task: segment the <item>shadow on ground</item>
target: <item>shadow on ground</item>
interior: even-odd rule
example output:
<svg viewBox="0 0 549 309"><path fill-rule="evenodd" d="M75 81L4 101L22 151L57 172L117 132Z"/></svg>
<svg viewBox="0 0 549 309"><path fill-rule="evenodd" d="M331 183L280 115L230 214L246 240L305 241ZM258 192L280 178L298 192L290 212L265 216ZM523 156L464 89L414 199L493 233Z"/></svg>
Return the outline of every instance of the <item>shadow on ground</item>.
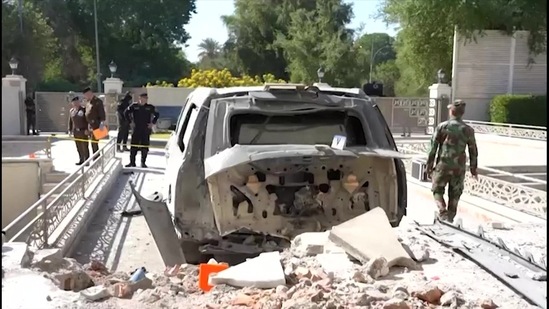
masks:
<svg viewBox="0 0 549 309"><path fill-rule="evenodd" d="M43 152L46 147L47 143L46 141L2 141L2 157L15 157L28 156L29 154L33 154L39 152Z"/></svg>
<svg viewBox="0 0 549 309"><path fill-rule="evenodd" d="M120 175L107 197L105 201L100 207L79 244L74 251L74 258L81 263L86 263L92 260L97 260L101 262L111 269L116 270L120 261L121 251L124 243L126 239L132 218L120 215L123 211L138 207L133 196L129 185L129 181L133 182L138 190L142 187L144 178L147 173L129 172ZM141 254L137 252L134 254Z"/></svg>

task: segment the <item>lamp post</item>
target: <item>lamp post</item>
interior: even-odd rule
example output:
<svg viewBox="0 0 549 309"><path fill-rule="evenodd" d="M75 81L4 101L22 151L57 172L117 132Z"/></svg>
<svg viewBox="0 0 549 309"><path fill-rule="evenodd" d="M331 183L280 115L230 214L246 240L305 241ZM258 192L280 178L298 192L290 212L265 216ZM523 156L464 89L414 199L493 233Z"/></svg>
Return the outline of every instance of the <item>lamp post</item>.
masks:
<svg viewBox="0 0 549 309"><path fill-rule="evenodd" d="M369 79L369 83L373 82L372 81L372 75L374 64L375 58L379 52L386 48L391 47L390 45L385 45L387 46L384 46L379 49L374 53L373 52L370 61ZM372 44L372 53L373 51L373 42Z"/></svg>
<svg viewBox="0 0 549 309"><path fill-rule="evenodd" d="M446 75L444 70L443 69L439 69L437 72L437 83L439 84L443 84L445 79L445 77Z"/></svg>
<svg viewBox="0 0 549 309"><path fill-rule="evenodd" d="M322 67L319 67L318 71L317 69L317 76L319 80L319 83L321 83L325 73Z"/></svg>
<svg viewBox="0 0 549 309"><path fill-rule="evenodd" d="M101 93L101 76L100 65L99 44L98 29L97 8L97 0L94 0L93 4L94 12L94 21L95 35L96 61L96 65L97 75L96 73L97 87L98 93Z"/></svg>
<svg viewBox="0 0 549 309"><path fill-rule="evenodd" d="M115 62L111 60L110 64L109 65L109 69L111 73L111 78L113 78L115 73L116 73L117 69L117 67L116 63L113 63Z"/></svg>
<svg viewBox="0 0 549 309"><path fill-rule="evenodd" d="M15 75L16 71L18 67L19 61L14 57L12 57L9 61L9 65L12 71L12 75Z"/></svg>

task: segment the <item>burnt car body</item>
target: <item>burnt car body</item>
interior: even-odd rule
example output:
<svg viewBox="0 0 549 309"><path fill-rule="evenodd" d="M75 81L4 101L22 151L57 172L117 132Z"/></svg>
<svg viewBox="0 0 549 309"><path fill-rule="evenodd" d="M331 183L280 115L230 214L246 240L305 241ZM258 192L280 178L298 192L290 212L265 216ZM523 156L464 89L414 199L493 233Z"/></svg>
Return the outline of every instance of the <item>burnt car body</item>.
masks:
<svg viewBox="0 0 549 309"><path fill-rule="evenodd" d="M197 263L201 254L257 254L263 251L274 250L300 233L314 231L322 231L366 212L375 207L383 207L392 225L397 226L406 212L406 179L404 167L390 131L379 109L360 89L343 89L320 85L309 87L284 84L220 89L198 88L189 95L166 149L167 162L165 192L151 200L139 198L146 217L162 255L169 254L176 260L182 255L188 263ZM335 136L345 136L345 147L331 147ZM168 253L162 251L176 250L173 242L176 237L181 244L181 251ZM169 216L162 214L162 219L154 219L163 206L169 212ZM165 236L175 229L177 236Z"/></svg>

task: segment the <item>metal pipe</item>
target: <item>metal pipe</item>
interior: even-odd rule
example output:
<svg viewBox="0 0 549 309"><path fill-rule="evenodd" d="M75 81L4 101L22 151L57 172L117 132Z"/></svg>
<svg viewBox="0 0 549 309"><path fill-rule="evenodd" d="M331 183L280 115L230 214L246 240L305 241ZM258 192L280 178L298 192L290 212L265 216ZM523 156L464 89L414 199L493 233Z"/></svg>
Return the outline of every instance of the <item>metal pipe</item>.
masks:
<svg viewBox="0 0 549 309"><path fill-rule="evenodd" d="M97 6L97 0L94 0L94 25L95 31L96 63L96 68L97 74L96 72L97 86L97 92L100 93L102 92L101 81L100 65L99 44L98 27Z"/></svg>

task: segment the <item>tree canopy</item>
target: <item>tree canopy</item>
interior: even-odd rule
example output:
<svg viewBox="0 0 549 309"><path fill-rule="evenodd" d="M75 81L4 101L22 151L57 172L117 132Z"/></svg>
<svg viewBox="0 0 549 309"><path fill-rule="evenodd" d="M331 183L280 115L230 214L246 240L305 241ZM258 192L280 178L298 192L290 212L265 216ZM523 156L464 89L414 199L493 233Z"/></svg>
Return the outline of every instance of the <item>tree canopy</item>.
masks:
<svg viewBox="0 0 549 309"><path fill-rule="evenodd" d="M162 85L196 84L202 73L213 76L206 84L217 84L220 76L242 76L255 81L267 73L275 79L309 83L317 80L317 70L321 67L325 71L324 81L336 86L356 87L370 80L385 83L385 93L392 95L425 95L429 85L435 81L435 73L439 68L451 72L454 29L469 40L474 40L485 29L496 29L511 35L516 30L528 30L530 34L529 47L533 56L546 50L546 2L541 0L384 0L380 7L380 15L387 23L399 25L400 29L395 38L385 33L361 33L361 29L351 29L349 25L353 14L352 5L342 0L235 0L234 14L221 17L228 31L228 40L222 43L206 37L199 45L200 52L198 64L191 64L182 51L189 37L185 29L195 11L195 0L163 0L152 3L144 0L112 0L108 1L80 0L28 0L23 3L23 32L19 32L19 14L13 1L2 1L2 16L3 36L2 40L3 74L9 73L8 61L13 55L20 59L20 70L29 80L29 85L51 90L95 84L96 73L94 11L94 3L97 3L100 74L104 77L109 75L108 64L111 60L118 64L117 75L122 78L127 86L140 86L150 82ZM202 69L191 76L192 68ZM211 72L224 72L218 76Z"/></svg>
<svg viewBox="0 0 549 309"><path fill-rule="evenodd" d="M185 58L181 46L190 38L185 28L195 10L195 0L164 0L153 3L143 0L111 0L97 2L98 35L101 73L103 77L109 75L108 64L111 60L118 64L118 75L130 85L141 85L150 80L165 79L176 81L183 75L190 73L191 65ZM94 0L25 0L24 13L24 29L28 29L29 33L21 35L18 31L17 7L3 2L3 36L11 33L19 49L24 50L31 49L23 42L30 41L36 55L44 48L57 57L55 66L55 73L43 75L41 70L33 71L42 81L60 80L75 85L91 85L96 76L94 10ZM3 37L2 57L11 57L16 51L10 50ZM36 58L25 58L18 52L22 66L34 65ZM4 14L4 7L8 9L8 13ZM36 17L30 18L33 13Z"/></svg>
<svg viewBox="0 0 549 309"><path fill-rule="evenodd" d="M452 67L452 57L454 28L467 39L474 40L484 30L501 30L510 35L516 30L525 30L530 31L530 50L532 54L538 54L545 51L546 45L546 33L547 2L543 0L448 0L444 1L434 0L385 0L381 8L381 12L386 21L390 23L398 23L400 27L396 44L397 57L397 65L402 74L396 88L405 94L422 94L426 92L426 87L434 81L436 71L441 68L450 73Z"/></svg>

